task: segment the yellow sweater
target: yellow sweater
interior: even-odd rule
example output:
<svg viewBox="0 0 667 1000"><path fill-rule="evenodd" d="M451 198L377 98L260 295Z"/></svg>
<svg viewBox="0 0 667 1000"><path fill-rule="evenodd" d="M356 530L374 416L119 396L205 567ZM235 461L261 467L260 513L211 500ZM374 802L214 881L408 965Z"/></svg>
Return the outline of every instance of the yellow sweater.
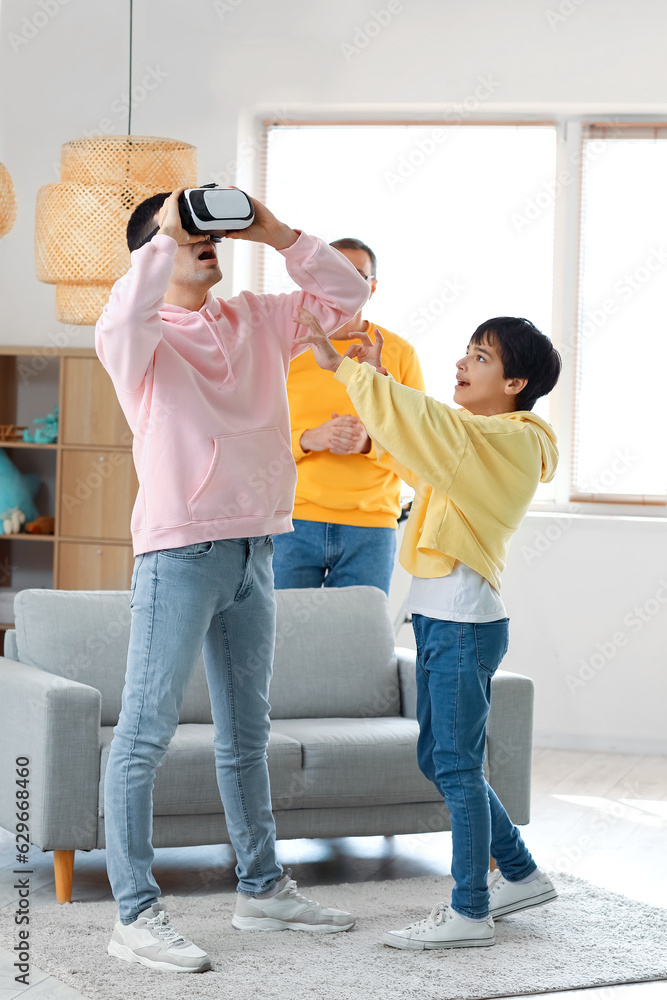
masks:
<svg viewBox="0 0 667 1000"><path fill-rule="evenodd" d="M292 451L297 464L298 477L293 518L304 520L359 526L396 528L400 507L400 477L378 461L373 446L368 454L335 455L328 451L304 452L299 443L303 432L330 419L334 412L342 416L356 412L344 387L331 378L331 374L317 366L312 353L309 349L291 362L287 384L292 430ZM382 362L397 382L423 390L424 383L420 365L414 348L402 338L378 326L384 338ZM333 340L332 344L342 356L354 341ZM374 340L375 323L368 326L369 337Z"/></svg>
<svg viewBox="0 0 667 1000"><path fill-rule="evenodd" d="M558 459L555 435L551 427L537 415L524 410L489 416L475 415L464 409L454 409L377 372L368 364L359 365L345 358L334 376L346 389L373 441L378 456L415 487L416 492L400 552L400 562L411 575L428 578L447 576L460 561L486 578L495 589L499 590L510 538L518 528L532 500L538 482L552 480Z"/></svg>

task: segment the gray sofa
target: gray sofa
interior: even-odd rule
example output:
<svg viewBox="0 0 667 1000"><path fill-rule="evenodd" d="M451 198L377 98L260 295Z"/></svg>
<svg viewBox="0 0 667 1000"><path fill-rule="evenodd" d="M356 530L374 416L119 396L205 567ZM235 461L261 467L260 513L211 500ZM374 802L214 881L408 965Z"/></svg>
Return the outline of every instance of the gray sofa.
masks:
<svg viewBox="0 0 667 1000"><path fill-rule="evenodd" d="M277 833L279 839L415 833L450 829L447 810L435 789L421 774L416 763L414 651L394 648L394 636L385 594L373 587L279 591L274 677L271 686L272 730L268 756ZM6 634L4 657L0 658L0 826L15 830L15 759L30 758L30 838L33 845L54 852L58 901L70 900L74 851L104 848L104 780L109 748L120 708L130 621L129 592L26 590L15 597L15 629ZM229 842L214 769L212 720L203 664L200 659L184 700L179 726L155 779L153 840L156 848ZM489 780L517 824L529 821L533 683L523 676L498 671L493 681L493 702L488 727L487 764Z"/></svg>

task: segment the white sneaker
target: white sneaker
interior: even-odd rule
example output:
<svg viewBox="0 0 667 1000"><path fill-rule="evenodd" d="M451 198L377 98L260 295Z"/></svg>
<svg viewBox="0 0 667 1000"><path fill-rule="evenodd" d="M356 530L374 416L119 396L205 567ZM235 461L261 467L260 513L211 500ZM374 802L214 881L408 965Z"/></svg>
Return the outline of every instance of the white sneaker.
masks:
<svg viewBox="0 0 667 1000"><path fill-rule="evenodd" d="M483 921L468 921L444 903L439 903L432 911L429 917L402 929L386 932L383 936L383 943L390 947L417 950L468 947L486 947L494 944L494 928L493 921L490 917Z"/></svg>
<svg viewBox="0 0 667 1000"><path fill-rule="evenodd" d="M490 895L490 914L495 919L504 915L544 904L556 898L558 894L549 876L543 873L537 878L527 883L518 883L507 881L497 869L491 874L488 884Z"/></svg>
<svg viewBox="0 0 667 1000"><path fill-rule="evenodd" d="M123 925L120 920L116 922L108 950L110 955L132 963L138 963L157 969L178 972L202 972L211 969L211 963L206 953L178 934L171 924L164 905L157 902L140 914L134 922L128 925Z"/></svg>
<svg viewBox="0 0 667 1000"><path fill-rule="evenodd" d="M277 931L287 929L291 930L330 933L349 930L355 923L354 917L348 912L323 907L318 903L305 897L297 891L296 883L287 872L277 885L281 888L276 894L267 898L258 899L240 894L237 895L236 910L231 923L237 929L244 930Z"/></svg>

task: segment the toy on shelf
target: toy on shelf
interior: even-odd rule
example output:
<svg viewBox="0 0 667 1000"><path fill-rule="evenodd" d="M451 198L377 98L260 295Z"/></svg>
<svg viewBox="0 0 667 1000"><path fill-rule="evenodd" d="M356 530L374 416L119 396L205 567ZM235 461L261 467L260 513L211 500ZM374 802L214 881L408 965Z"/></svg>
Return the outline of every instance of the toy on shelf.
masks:
<svg viewBox="0 0 667 1000"><path fill-rule="evenodd" d="M0 513L0 522L4 534L14 534L19 532L22 523L28 520L33 521L39 516L33 499L40 485L40 479L36 474L23 475L10 460L5 449L0 448ZM18 523L18 529L7 531L3 524L7 520L12 528L16 523L17 512L24 519Z"/></svg>
<svg viewBox="0 0 667 1000"><path fill-rule="evenodd" d="M36 534L49 535L54 534L55 520L52 516L39 516L33 521L26 523L24 529L27 533Z"/></svg>
<svg viewBox="0 0 667 1000"><path fill-rule="evenodd" d="M27 428L10 424L0 424L0 441L9 442L25 440L24 435L27 429Z"/></svg>
<svg viewBox="0 0 667 1000"><path fill-rule="evenodd" d="M55 406L53 411L44 418L37 418L33 420L34 424L39 425L32 435L27 428L23 428L23 441L30 443L39 443L43 444L56 442L58 437L58 406Z"/></svg>
<svg viewBox="0 0 667 1000"><path fill-rule="evenodd" d="M20 532L21 526L25 523L26 519L25 514L15 507L4 512L0 517L0 525L2 528L2 533L6 535L17 534Z"/></svg>

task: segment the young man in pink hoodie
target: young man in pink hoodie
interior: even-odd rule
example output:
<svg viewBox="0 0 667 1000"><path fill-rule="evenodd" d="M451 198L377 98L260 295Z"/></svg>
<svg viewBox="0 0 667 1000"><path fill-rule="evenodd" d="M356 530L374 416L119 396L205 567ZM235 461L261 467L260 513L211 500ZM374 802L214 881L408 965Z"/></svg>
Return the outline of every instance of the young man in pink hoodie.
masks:
<svg viewBox="0 0 667 1000"><path fill-rule="evenodd" d="M238 898L233 924L237 929L339 931L351 928L354 917L304 898L277 861L266 756L270 728L268 695L273 659L256 651L273 647L275 624L271 534L290 531L296 476L291 450L286 378L290 360L306 348L293 346L299 328L293 317L300 306L312 311L328 329L336 329L357 313L368 297L368 286L344 256L321 241L283 225L258 201L252 226L228 236L267 244L284 255L289 273L302 290L288 295L255 295L247 291L229 300L214 298L209 290L221 277L213 241L183 231L178 210L179 191L155 196L137 207L127 227L133 266L115 285L96 329L96 351L111 377L134 437L133 454L140 484L131 524L136 559L131 588L132 622L122 709L109 756L105 780L105 823L108 872L120 913L108 950L118 958L170 971L195 972L211 968L207 954L177 933L171 925L152 872L152 790L156 770L175 731L183 696L202 647L211 699L217 779L230 838L237 856Z"/></svg>

